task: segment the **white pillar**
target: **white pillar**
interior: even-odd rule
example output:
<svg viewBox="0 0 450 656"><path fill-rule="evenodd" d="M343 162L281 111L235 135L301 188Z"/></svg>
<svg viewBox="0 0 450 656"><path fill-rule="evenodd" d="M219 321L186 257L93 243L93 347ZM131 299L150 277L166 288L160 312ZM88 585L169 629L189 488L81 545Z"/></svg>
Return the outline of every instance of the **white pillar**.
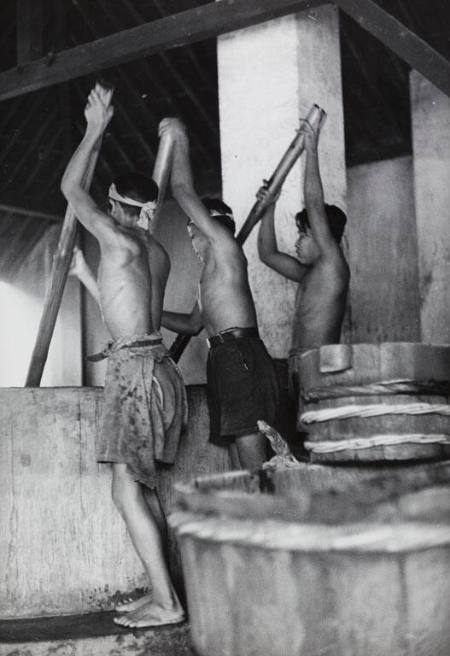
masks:
<svg viewBox="0 0 450 656"><path fill-rule="evenodd" d="M419 275L421 330L422 341L429 343L450 343L450 98L440 91L420 74L414 70L410 77L411 89L412 126L414 165L415 191L419 260Z"/></svg>
<svg viewBox="0 0 450 656"><path fill-rule="evenodd" d="M292 139L299 124L299 118L304 117L314 102L327 110L328 117L323 130L319 151L326 201L345 209L345 191L346 183L338 17L336 7L327 5L318 9L306 11L222 36L218 40L218 69L223 191L223 199L233 208L238 227L242 225L255 200L255 194L263 178L270 175ZM249 262L249 275L256 306L261 334L271 354L279 358L286 358L290 343L296 286L268 268L259 261L256 247L257 226L244 246ZM276 222L279 249L293 254L296 235L294 216L303 206L302 179L303 157L287 178L277 208Z"/></svg>

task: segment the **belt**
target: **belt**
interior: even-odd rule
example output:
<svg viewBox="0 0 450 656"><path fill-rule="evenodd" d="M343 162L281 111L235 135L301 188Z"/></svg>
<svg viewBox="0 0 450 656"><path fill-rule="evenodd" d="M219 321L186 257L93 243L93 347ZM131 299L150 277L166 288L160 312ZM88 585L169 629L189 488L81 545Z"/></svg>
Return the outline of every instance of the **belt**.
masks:
<svg viewBox="0 0 450 656"><path fill-rule="evenodd" d="M107 358L110 354L116 350L120 350L124 348L136 348L148 346L152 346L157 345L162 343L162 337L156 337L147 339L134 341L120 346L116 349L113 348L113 343L108 344L101 352L87 356L86 359L91 362L97 362Z"/></svg>
<svg viewBox="0 0 450 656"><path fill-rule="evenodd" d="M223 331L214 336L210 337L206 340L210 349L226 342L232 341L243 338L248 337L259 337L259 335L257 327L249 327L245 328L235 328Z"/></svg>

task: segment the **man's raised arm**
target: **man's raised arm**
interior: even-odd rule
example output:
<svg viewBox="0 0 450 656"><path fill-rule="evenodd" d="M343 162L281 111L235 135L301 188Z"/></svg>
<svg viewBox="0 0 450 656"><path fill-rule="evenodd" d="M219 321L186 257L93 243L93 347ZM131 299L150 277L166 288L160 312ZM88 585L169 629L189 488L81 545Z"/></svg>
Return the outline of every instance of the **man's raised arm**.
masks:
<svg viewBox="0 0 450 656"><path fill-rule="evenodd" d="M67 165L61 184L61 191L72 207L79 221L99 240L105 239L111 232L113 221L103 212L98 207L90 195L83 187L83 179L89 164L90 159L113 115L113 109L111 105L112 91L97 84L90 93L85 111L85 115L87 123L85 134L80 144Z"/></svg>
<svg viewBox="0 0 450 656"><path fill-rule="evenodd" d="M159 131L160 137L167 132L171 134L174 140L174 147L171 176L171 186L173 195L184 212L201 231L212 243L223 242L224 238L228 241L230 240L229 231L217 222L211 220L210 214L203 204L194 188L192 172L189 155L189 142L184 125L177 118L166 118L161 121Z"/></svg>
<svg viewBox="0 0 450 656"><path fill-rule="evenodd" d="M306 158L304 184L304 198L307 215L313 237L317 244L322 256L330 252L335 252L338 247L330 229L326 213L323 188L320 174L318 154L318 143L320 131L320 126L314 129L306 119L304 123L305 131L305 142Z"/></svg>
<svg viewBox="0 0 450 656"><path fill-rule="evenodd" d="M285 253L280 252L278 249L274 223L274 216L276 199L268 205L262 218L258 235L258 253L262 262L282 275L297 282L300 282L307 270L297 259ZM264 200L268 192L267 185L264 184L258 191L257 196L257 200Z"/></svg>

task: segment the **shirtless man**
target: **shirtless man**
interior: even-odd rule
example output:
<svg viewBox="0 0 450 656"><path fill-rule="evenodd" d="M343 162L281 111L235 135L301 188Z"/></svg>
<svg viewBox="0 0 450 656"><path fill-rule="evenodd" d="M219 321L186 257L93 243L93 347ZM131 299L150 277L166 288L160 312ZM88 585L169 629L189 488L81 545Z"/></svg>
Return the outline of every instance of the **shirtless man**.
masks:
<svg viewBox="0 0 450 656"><path fill-rule="evenodd" d="M209 352L207 370L207 385L210 420L210 442L229 447L233 466L237 468L256 469L266 460L266 440L258 431L256 422L259 418L273 424L278 401L278 384L273 363L258 335L256 315L248 280L246 256L234 237L234 223L230 208L220 201L210 199L205 205L200 199L194 189L189 157L189 143L185 128L178 119L168 118L160 123L160 134L170 133L174 141L174 148L171 181L173 195L189 219L188 230L194 251L204 265L199 285L198 305L189 316L164 311L162 324L171 330L189 334L197 334L203 326L208 334Z"/></svg>
<svg viewBox="0 0 450 656"><path fill-rule="evenodd" d="M339 244L346 222L345 214L338 207L325 205L318 160L318 143L320 127L316 130L305 120L305 139L306 161L304 184L305 209L296 215L296 222L299 232L296 247L297 259L278 250L274 226L275 201L270 204L261 222L258 238L258 249L260 258L265 264L284 276L298 283L292 332L291 350L289 358L291 386L292 392L298 394L294 366L295 356L304 350L339 342L349 281L349 269ZM260 199L266 198L267 186L263 185L256 197Z"/></svg>
<svg viewBox="0 0 450 656"><path fill-rule="evenodd" d="M108 369L105 384L105 405L102 430L97 448L97 461L112 463L113 473L112 497L126 524L135 548L150 580L151 593L131 604L124 604L116 608L125 613L115 618L115 622L130 627L155 626L180 622L184 619L184 613L169 576L163 542L165 520L155 487L155 462L173 463L185 417L186 402L183 381L162 342L159 331L164 293L170 266L168 256L160 244L137 224L142 216L151 217L155 207L158 190L154 182L136 174L131 174L117 179L109 189L109 213L102 212L82 186L83 176L92 153L112 117L111 92L98 85L90 93L85 112L87 123L85 135L69 163L62 180L61 189L83 226L98 240L101 255L98 279L99 298L105 323L114 341L108 352Z"/></svg>

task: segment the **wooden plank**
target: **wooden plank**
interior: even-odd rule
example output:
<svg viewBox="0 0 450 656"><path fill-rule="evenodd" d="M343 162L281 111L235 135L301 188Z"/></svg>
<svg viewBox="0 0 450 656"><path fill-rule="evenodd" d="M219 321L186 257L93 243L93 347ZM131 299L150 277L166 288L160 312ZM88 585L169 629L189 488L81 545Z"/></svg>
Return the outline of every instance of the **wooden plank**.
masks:
<svg viewBox="0 0 450 656"><path fill-rule="evenodd" d="M356 21L360 26L374 36L415 69L421 73L444 93L450 96L450 62L417 35L371 0L334 0L337 6Z"/></svg>
<svg viewBox="0 0 450 656"><path fill-rule="evenodd" d="M37 59L43 55L43 7L42 0L17 0L17 60L19 66L26 63Z"/></svg>
<svg viewBox="0 0 450 656"><path fill-rule="evenodd" d="M223 0L217 3L213 2L117 33L55 54L51 59L47 57L4 72L0 76L0 100L6 99L101 70L172 48L190 44L298 11L324 4L324 0Z"/></svg>

